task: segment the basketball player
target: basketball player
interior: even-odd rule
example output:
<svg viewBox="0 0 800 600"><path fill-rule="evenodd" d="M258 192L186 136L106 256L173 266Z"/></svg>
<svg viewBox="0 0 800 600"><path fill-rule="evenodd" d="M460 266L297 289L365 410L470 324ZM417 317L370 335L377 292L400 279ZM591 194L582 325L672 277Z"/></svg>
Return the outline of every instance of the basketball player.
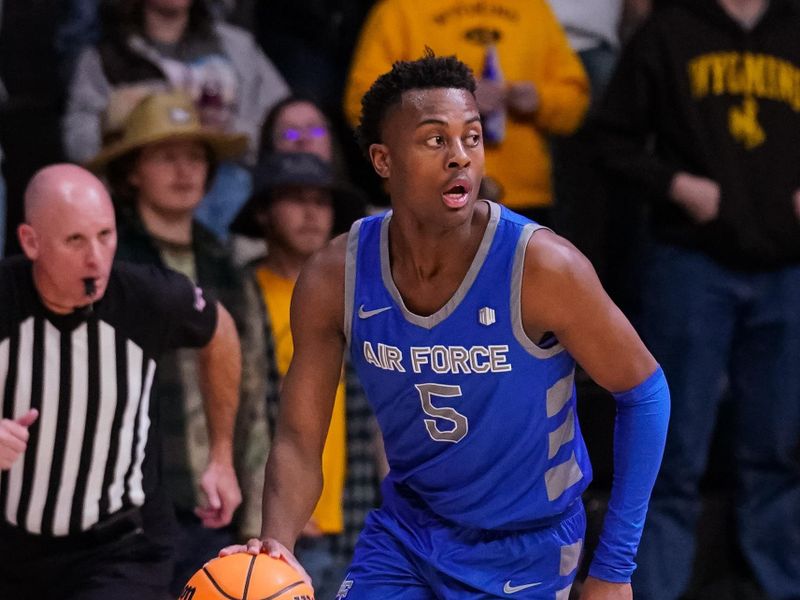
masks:
<svg viewBox="0 0 800 600"><path fill-rule="evenodd" d="M149 395L161 352L179 346L199 347L211 446L209 463L204 476L209 501L204 511L227 524L241 498L232 465L232 437L239 390L239 345L235 327L228 312L182 276L165 269L120 264L111 268L117 242L113 206L100 180L74 165L53 165L38 172L25 193L25 223L18 228L24 255L0 261L0 582L0 598L68 600L164 600L172 571L173 511L159 483L158 430L151 421L158 412Z"/></svg>
<svg viewBox="0 0 800 600"><path fill-rule="evenodd" d="M393 211L361 220L308 263L297 283L291 314L296 353L285 381L277 435L267 467L262 538L223 551L266 551L293 561L291 551L320 491L320 460L343 352L349 351L380 423L391 470L383 485L383 506L369 517L337 599L528 598L566 600L578 566L586 521L580 497L591 479L591 469L577 421L573 376L576 361L616 398L615 479L602 536L582 592L583 600L628 600L633 596L629 582L650 492L660 462L668 419L669 394L662 372L625 318L604 293L588 261L565 240L500 206L477 198L484 162L481 124L474 96L475 83L469 69L457 59L428 56L414 62L397 62L364 96L359 136L376 172L387 181Z"/></svg>

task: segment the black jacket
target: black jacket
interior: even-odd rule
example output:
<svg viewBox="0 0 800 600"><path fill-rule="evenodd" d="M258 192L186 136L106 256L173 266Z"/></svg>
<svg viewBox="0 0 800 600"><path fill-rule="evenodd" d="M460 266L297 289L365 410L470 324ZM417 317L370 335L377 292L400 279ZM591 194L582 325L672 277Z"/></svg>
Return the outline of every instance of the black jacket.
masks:
<svg viewBox="0 0 800 600"><path fill-rule="evenodd" d="M188 455L187 426L184 405L185 393L177 352L167 352L162 356L156 378L153 384L153 396L159 399L159 415L163 456L163 483L175 505L182 510L191 511L198 504L194 492L193 476ZM241 273L233 267L229 254L212 233L194 221L192 232L192 249L195 259L197 282L203 289L209 301L218 299L232 315L240 332L246 327L253 326L248 320L250 315L244 299L243 284ZM156 244L143 225L135 212L122 210L118 219L118 246L116 256L117 261L166 267Z"/></svg>
<svg viewBox="0 0 800 600"><path fill-rule="evenodd" d="M800 9L795 0L772 0L760 21L748 32L713 0L675 0L654 12L629 43L591 125L603 164L612 174L636 185L642 197L653 202L651 217L653 232L658 240L697 249L734 268L759 269L800 262L800 218L794 213L792 196L800 187ZM716 221L700 226L666 196L673 176L680 171L714 179L721 187L720 213Z"/></svg>

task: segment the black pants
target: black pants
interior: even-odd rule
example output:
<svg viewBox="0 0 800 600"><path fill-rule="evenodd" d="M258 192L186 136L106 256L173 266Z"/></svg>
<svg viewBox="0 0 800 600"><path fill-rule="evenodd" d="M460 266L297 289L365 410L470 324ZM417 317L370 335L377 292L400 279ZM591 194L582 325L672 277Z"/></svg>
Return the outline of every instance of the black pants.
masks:
<svg viewBox="0 0 800 600"><path fill-rule="evenodd" d="M142 532L124 536L119 539L102 542L83 540L74 541L56 538L45 544L40 540L32 540L28 537L2 528L0 532L0 597L4 600L109 600L165 600L169 597L168 586L172 570L171 548L152 543Z"/></svg>

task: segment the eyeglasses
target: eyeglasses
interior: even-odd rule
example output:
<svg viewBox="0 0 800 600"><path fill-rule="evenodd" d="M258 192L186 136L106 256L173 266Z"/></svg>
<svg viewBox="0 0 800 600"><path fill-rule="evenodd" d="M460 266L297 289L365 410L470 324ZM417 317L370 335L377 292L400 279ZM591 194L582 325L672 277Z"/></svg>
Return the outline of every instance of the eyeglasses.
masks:
<svg viewBox="0 0 800 600"><path fill-rule="evenodd" d="M325 137L328 135L328 131L327 127L320 125L311 126L288 128L279 133L279 137L287 141L297 141L303 138L310 138L317 139Z"/></svg>

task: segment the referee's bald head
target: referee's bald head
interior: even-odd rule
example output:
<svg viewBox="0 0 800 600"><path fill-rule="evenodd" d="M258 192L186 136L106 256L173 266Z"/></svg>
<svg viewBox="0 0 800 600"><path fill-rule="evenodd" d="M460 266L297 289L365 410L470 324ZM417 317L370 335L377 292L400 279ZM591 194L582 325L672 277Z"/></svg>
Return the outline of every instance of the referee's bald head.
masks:
<svg viewBox="0 0 800 600"><path fill-rule="evenodd" d="M115 214L109 194L101 181L87 170L73 164L56 164L44 168L37 172L28 184L25 194L25 222L18 227L17 233L23 251L33 263L34 284L47 307L56 312L65 313L86 305L101 298L108 282L117 245Z"/></svg>
<svg viewBox="0 0 800 600"><path fill-rule="evenodd" d="M102 206L113 210L109 194L101 181L94 175L80 166L65 163L47 166L38 171L29 182L24 197L25 222L35 227L42 224L42 219L50 220L55 212L61 209L71 209L79 211Z"/></svg>

